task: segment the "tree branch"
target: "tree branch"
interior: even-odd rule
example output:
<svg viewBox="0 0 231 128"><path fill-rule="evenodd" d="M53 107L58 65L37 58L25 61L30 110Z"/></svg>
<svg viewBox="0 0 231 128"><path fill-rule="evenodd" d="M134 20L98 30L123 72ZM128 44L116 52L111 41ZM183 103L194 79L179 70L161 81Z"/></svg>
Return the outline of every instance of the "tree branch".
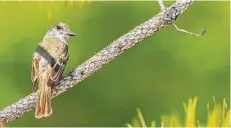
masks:
<svg viewBox="0 0 231 128"><path fill-rule="evenodd" d="M57 96L71 88L91 75L99 69L110 61L124 52L125 50L130 48L161 29L169 24L172 24L177 18L188 6L194 2L194 0L176 0L170 7L166 8L150 19L136 27L118 39L114 41L109 45L92 57L62 78L61 82L54 88L52 90L52 98ZM31 111L35 107L37 100L37 92L35 92L23 98L9 106L1 110L0 111L0 126L4 126L5 124L18 118L22 116L27 112Z"/></svg>

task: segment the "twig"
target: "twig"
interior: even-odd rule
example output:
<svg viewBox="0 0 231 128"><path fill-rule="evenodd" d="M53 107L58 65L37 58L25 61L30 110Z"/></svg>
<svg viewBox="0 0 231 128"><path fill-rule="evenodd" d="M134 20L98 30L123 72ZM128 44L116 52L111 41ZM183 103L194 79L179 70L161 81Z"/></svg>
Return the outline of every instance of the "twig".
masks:
<svg viewBox="0 0 231 128"><path fill-rule="evenodd" d="M163 0L157 0L160 6L160 10L163 11L165 8L165 4L164 6Z"/></svg>
<svg viewBox="0 0 231 128"><path fill-rule="evenodd" d="M198 34L190 32L186 30L178 28L178 26L173 23L172 25L174 26L177 31L189 34L189 35L197 37L205 34L207 30L206 29L205 27L204 30L200 33L196 33Z"/></svg>
<svg viewBox="0 0 231 128"><path fill-rule="evenodd" d="M172 23L188 6L194 2L194 0L178 0L163 11L159 12L158 14L154 16L150 19L138 26L118 39L114 41L109 45L92 57L62 78L60 84L55 87L52 91L52 98L57 96L71 88L91 75L99 69L110 61L124 52L125 50L130 48L141 41L150 36L161 29L167 25ZM1 110L0 111L0 126L4 126L5 124L18 118L22 116L27 112L28 112L34 108L37 100L37 92L35 92L23 98L9 106Z"/></svg>

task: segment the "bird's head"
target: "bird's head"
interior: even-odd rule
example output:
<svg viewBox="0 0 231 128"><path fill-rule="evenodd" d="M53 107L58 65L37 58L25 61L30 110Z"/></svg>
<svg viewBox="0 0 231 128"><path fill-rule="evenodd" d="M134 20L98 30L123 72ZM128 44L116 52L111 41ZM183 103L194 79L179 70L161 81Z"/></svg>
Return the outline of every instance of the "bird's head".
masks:
<svg viewBox="0 0 231 128"><path fill-rule="evenodd" d="M66 24L62 22L59 22L53 26L52 27L52 28L48 30L44 38L49 37L53 37L51 36L56 37L57 37L62 39L66 41L67 41L67 39L71 36L76 36L76 34L70 31L70 30L67 24Z"/></svg>

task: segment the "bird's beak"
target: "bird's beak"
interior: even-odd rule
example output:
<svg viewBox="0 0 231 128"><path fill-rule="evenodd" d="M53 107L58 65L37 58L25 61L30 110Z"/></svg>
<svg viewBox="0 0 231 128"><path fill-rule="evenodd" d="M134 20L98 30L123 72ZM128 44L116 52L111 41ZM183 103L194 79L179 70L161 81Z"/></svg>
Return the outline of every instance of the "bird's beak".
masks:
<svg viewBox="0 0 231 128"><path fill-rule="evenodd" d="M69 36L76 36L76 34L70 31L68 33Z"/></svg>

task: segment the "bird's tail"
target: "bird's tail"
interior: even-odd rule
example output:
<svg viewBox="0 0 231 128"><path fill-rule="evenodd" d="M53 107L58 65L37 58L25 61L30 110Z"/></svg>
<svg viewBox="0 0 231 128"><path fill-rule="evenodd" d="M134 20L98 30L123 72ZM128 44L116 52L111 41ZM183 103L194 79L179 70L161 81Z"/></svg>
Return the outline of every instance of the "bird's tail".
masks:
<svg viewBox="0 0 231 128"><path fill-rule="evenodd" d="M51 99L51 87L48 82L49 78L48 76L41 76L38 80L38 98L35 111L35 118L39 118L46 117L52 114Z"/></svg>

